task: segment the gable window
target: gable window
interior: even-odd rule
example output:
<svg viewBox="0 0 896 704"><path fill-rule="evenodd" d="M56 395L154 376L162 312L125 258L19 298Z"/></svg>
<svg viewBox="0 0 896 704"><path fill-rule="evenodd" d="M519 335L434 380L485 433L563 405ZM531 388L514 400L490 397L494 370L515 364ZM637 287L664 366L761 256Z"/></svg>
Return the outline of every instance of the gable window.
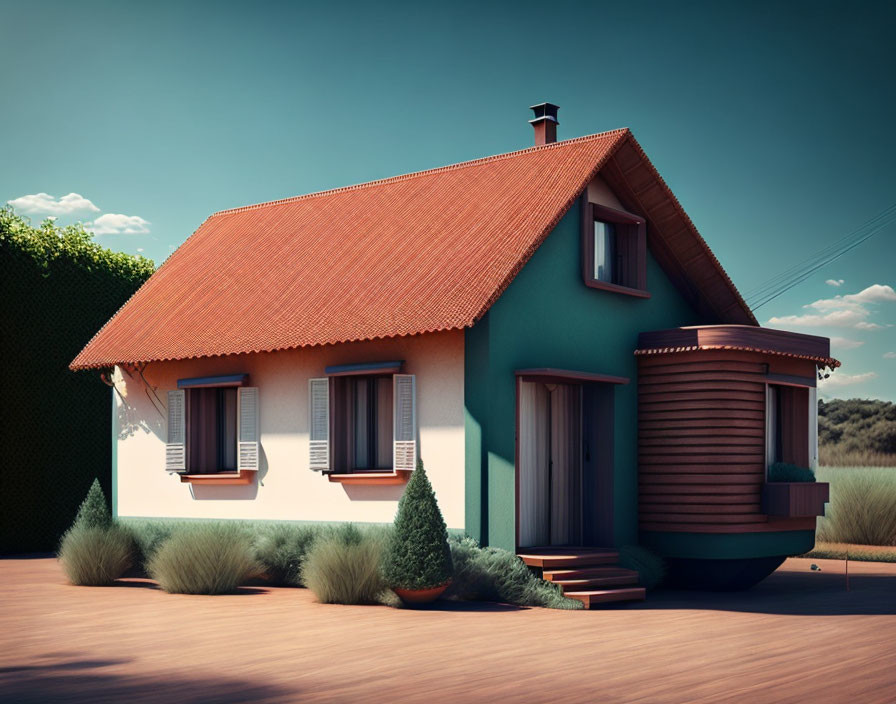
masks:
<svg viewBox="0 0 896 704"><path fill-rule="evenodd" d="M258 388L243 386L247 378L246 374L178 380L178 390L168 391L168 441L166 449L166 470L195 475L231 474L245 470L258 470Z"/></svg>
<svg viewBox="0 0 896 704"><path fill-rule="evenodd" d="M416 388L414 375L394 373L400 369L401 362L379 364L349 365L326 368L331 376L313 379L309 383L310 423L310 468L340 476L350 474L379 474L413 470L416 460Z"/></svg>
<svg viewBox="0 0 896 704"><path fill-rule="evenodd" d="M585 201L582 220L582 248L583 276L585 284L590 287L641 297L649 297L646 287L646 228L644 219L634 214Z"/></svg>

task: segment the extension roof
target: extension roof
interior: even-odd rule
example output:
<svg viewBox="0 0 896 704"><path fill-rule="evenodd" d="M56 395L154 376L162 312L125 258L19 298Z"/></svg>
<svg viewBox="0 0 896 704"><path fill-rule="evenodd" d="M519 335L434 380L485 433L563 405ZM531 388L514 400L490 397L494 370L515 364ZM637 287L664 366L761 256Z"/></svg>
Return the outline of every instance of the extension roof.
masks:
<svg viewBox="0 0 896 704"><path fill-rule="evenodd" d="M711 322L757 325L757 321L686 214L627 128L377 181L220 212L210 216L109 321L70 364L73 369L98 368L121 364L270 351L466 328L476 323L506 288L599 171L626 208L648 218L648 247L677 288Z"/></svg>

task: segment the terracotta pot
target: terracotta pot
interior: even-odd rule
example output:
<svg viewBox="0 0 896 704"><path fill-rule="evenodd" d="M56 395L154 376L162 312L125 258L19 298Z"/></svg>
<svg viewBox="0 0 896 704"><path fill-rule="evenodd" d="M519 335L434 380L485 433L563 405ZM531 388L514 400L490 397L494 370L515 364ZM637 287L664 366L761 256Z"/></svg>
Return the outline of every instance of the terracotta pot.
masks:
<svg viewBox="0 0 896 704"><path fill-rule="evenodd" d="M403 602L410 604L416 604L429 603L434 601L440 597L450 584L450 579L443 584L435 587L424 589L405 589L393 587L393 591L400 597Z"/></svg>

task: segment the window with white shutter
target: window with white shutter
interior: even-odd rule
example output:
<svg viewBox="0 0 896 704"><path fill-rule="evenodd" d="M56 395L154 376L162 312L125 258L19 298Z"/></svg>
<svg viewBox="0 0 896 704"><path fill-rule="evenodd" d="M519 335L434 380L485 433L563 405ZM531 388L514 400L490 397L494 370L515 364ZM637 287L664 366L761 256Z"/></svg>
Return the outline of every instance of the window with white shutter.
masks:
<svg viewBox="0 0 896 704"><path fill-rule="evenodd" d="M259 470L259 428L258 387L239 387L237 395L238 417L238 425L237 470Z"/></svg>
<svg viewBox="0 0 896 704"><path fill-rule="evenodd" d="M167 433L166 457L165 470L171 472L184 472L186 468L186 425L185 392L181 390L173 390L168 392L167 424L168 424Z"/></svg>
<svg viewBox="0 0 896 704"><path fill-rule="evenodd" d="M393 394L394 417L393 422L393 467L394 471L403 470L413 470L416 464L417 452L416 392L414 375L396 374L393 378L394 389Z"/></svg>
<svg viewBox="0 0 896 704"><path fill-rule="evenodd" d="M310 450L309 465L310 469L317 471L327 471L331 470L330 453L330 378L314 378L309 380L309 393L310 421L309 446Z"/></svg>

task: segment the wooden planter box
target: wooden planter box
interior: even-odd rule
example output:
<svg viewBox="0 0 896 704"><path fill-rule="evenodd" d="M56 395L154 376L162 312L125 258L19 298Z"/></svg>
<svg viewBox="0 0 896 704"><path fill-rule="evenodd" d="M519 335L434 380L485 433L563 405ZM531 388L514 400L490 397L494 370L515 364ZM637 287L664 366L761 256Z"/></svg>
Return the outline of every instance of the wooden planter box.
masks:
<svg viewBox="0 0 896 704"><path fill-rule="evenodd" d="M763 484L762 497L762 512L771 516L794 517L801 517L824 516L824 506L829 500L829 484L816 482L772 482Z"/></svg>

